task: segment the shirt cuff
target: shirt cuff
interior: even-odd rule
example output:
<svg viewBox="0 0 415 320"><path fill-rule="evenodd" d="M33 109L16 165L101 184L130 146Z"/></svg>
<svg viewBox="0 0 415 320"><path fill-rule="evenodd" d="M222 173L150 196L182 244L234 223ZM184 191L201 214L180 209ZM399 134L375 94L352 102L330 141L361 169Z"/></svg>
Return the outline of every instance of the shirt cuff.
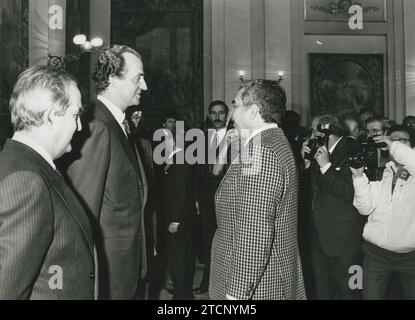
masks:
<svg viewBox="0 0 415 320"><path fill-rule="evenodd" d="M331 166L331 163L330 162L326 164L326 165L321 168L320 169L321 173L324 175Z"/></svg>

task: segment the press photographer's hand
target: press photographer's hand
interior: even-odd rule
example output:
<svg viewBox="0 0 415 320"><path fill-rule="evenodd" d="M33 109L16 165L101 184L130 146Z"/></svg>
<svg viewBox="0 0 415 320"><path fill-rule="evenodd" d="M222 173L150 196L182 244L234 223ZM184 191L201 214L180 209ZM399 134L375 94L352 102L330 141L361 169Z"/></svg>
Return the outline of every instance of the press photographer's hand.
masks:
<svg viewBox="0 0 415 320"><path fill-rule="evenodd" d="M311 153L311 149L308 146L308 141L310 140L306 140L303 144L303 146L301 150L301 154L302 158L304 161L304 168L307 169L310 167L311 163L311 161L307 159L305 159L306 154L310 154Z"/></svg>
<svg viewBox="0 0 415 320"><path fill-rule="evenodd" d="M302 145L301 154L303 160L305 158L305 154L307 154L311 153L311 149L308 146L308 141L307 139L304 143L303 141L303 147Z"/></svg>
<svg viewBox="0 0 415 320"><path fill-rule="evenodd" d="M380 135L382 136L376 136L373 138L374 142L378 144L383 143L387 144L386 145L386 147L381 149L383 150L383 149L387 150L391 150L390 149L392 145L393 141L389 136Z"/></svg>
<svg viewBox="0 0 415 320"><path fill-rule="evenodd" d="M326 146L323 146L318 149L314 158L316 160L320 167L321 168L325 167L329 162L330 164L329 153Z"/></svg>

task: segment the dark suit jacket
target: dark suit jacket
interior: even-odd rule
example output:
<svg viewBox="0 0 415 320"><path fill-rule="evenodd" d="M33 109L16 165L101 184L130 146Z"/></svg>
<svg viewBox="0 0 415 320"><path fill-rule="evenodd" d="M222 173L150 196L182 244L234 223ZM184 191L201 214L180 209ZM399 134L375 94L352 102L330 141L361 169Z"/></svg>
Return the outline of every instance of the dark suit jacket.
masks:
<svg viewBox="0 0 415 320"><path fill-rule="evenodd" d="M209 153L210 138L208 135L208 130L205 133L205 164L198 164L196 167L196 201L200 202L201 210L201 214L215 215L215 212L208 212L204 209L209 206L209 202L214 202L215 193L227 171L231 163L230 152L228 152L228 162L225 166L222 174L217 176L212 173L212 169L213 165L209 163ZM221 143L225 143L226 136Z"/></svg>
<svg viewBox="0 0 415 320"><path fill-rule="evenodd" d="M188 227L191 222L191 218L195 210L195 203L194 172L194 167L187 164L174 164L166 166L163 184L164 195L163 200L165 209L167 226L166 231L170 223L175 222L180 223L182 227Z"/></svg>
<svg viewBox="0 0 415 320"><path fill-rule="evenodd" d="M92 232L87 216L82 207L61 176L34 150L25 145L15 141L8 141L0 157L0 299L94 299L94 260ZM59 275L59 271L54 270L53 266L61 267L62 274L62 289L51 289L49 282L54 283L53 275Z"/></svg>
<svg viewBox="0 0 415 320"><path fill-rule="evenodd" d="M143 161L143 165L147 179L148 187L148 194L144 212L146 242L147 260L152 259L156 240L156 226L155 219L156 207L155 200L156 202L155 193L155 176L153 158L153 153L152 146L150 141L136 134L134 136L134 141Z"/></svg>
<svg viewBox="0 0 415 320"><path fill-rule="evenodd" d="M354 191L352 176L348 162L350 155L357 146L355 140L344 137L339 142L330 156L331 167L323 176L316 161L312 161L310 172L310 191L316 186L317 188L315 200L315 207L312 213L313 220L323 249L326 255L333 257L350 253L360 247L362 237L364 221L353 205Z"/></svg>
<svg viewBox="0 0 415 320"><path fill-rule="evenodd" d="M94 221L99 263L100 292L99 297L103 299L135 299L140 279L145 277L146 267L145 236L143 218L145 192L142 178L144 174L140 169L133 149L120 126L107 108L99 101L95 101L92 105L83 125L82 133L74 137L72 157L79 158L74 161L70 158L67 176Z"/></svg>

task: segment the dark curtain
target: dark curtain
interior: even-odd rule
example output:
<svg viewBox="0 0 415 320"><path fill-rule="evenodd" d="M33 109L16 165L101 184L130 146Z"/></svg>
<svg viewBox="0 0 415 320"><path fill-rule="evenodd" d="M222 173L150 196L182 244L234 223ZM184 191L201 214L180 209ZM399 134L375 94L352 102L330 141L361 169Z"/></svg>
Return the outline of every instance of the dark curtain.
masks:
<svg viewBox="0 0 415 320"><path fill-rule="evenodd" d="M28 65L28 0L13 1L5 0L0 0L0 67L0 150L6 139L12 135L12 130L8 105L11 93L18 76Z"/></svg>

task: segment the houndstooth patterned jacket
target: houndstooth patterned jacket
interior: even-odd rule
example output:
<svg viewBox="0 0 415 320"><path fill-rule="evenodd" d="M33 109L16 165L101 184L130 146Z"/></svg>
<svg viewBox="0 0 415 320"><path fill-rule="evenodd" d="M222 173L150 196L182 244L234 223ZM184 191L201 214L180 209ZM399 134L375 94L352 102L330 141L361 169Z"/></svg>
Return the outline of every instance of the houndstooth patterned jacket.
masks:
<svg viewBox="0 0 415 320"><path fill-rule="evenodd" d="M240 300L252 298L258 300L285 299L305 299L305 293L297 241L297 216L298 180L295 162L291 149L281 129L273 128L258 133L241 151L240 157L230 167L216 193L216 210L218 227L213 241L211 257L210 299L225 299L227 295Z"/></svg>

